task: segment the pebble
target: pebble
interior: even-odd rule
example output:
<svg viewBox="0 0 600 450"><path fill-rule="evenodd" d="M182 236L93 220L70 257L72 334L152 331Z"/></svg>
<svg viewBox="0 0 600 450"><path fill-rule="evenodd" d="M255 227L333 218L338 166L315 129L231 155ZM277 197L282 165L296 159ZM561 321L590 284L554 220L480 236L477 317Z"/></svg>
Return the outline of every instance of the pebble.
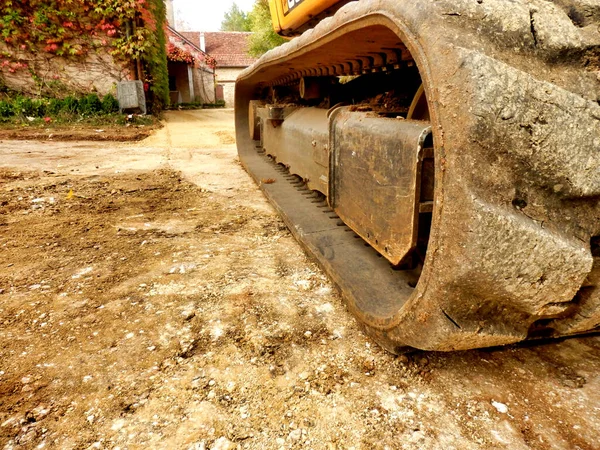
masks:
<svg viewBox="0 0 600 450"><path fill-rule="evenodd" d="M498 402L492 400L491 404L495 407L498 412L506 414L508 412L508 408L505 404Z"/></svg>
<svg viewBox="0 0 600 450"><path fill-rule="evenodd" d="M236 448L235 444L224 437L219 437L210 448L210 450L232 450Z"/></svg>
<svg viewBox="0 0 600 450"><path fill-rule="evenodd" d="M297 441L301 439L303 434L304 434L304 430L299 428L290 432L288 436L288 439L293 441Z"/></svg>
<svg viewBox="0 0 600 450"><path fill-rule="evenodd" d="M372 372L375 368L375 360L372 358L368 358L363 361L363 368L365 371Z"/></svg>
<svg viewBox="0 0 600 450"><path fill-rule="evenodd" d="M193 444L189 446L187 450L206 450L206 445L204 441L202 441Z"/></svg>
<svg viewBox="0 0 600 450"><path fill-rule="evenodd" d="M400 363L405 364L409 362L409 359L407 355L403 354L402 354L397 357L399 358L397 358Z"/></svg>
<svg viewBox="0 0 600 450"><path fill-rule="evenodd" d="M418 430L414 432L413 432L410 438L409 439L410 442L415 443L425 439L425 435L422 431Z"/></svg>

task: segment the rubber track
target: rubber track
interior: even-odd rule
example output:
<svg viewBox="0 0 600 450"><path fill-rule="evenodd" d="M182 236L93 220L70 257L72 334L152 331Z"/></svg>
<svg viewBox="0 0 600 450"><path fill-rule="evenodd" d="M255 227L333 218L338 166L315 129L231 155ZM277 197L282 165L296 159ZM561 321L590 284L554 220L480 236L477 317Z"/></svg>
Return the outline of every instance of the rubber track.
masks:
<svg viewBox="0 0 600 450"><path fill-rule="evenodd" d="M339 288L351 310L359 309L362 313L382 321L391 316L402 306L403 300L409 297L413 289L409 284L410 272L394 271L390 264L343 223L327 205L324 200L317 200L311 191L300 182L292 183L297 179L263 153L247 151L242 155L241 162L279 213L294 236L303 246L310 256L314 257L318 263ZM275 182L265 183L261 181L267 179Z"/></svg>

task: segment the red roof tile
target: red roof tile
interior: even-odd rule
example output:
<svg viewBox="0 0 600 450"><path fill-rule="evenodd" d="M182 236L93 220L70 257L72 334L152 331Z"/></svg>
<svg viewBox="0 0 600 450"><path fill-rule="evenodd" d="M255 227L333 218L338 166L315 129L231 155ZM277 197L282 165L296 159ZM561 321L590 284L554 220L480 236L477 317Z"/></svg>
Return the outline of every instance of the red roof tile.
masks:
<svg viewBox="0 0 600 450"><path fill-rule="evenodd" d="M248 55L248 39L251 34L250 32L204 32L205 42L205 51L217 60L217 67L246 67L254 63L257 59ZM182 31L181 34L200 47L200 32L186 32Z"/></svg>

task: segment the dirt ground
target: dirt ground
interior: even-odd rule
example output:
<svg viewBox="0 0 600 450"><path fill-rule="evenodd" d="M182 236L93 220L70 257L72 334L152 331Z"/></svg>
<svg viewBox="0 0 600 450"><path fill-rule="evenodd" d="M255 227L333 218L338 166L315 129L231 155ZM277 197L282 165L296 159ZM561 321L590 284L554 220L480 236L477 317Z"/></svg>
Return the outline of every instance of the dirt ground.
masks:
<svg viewBox="0 0 600 450"><path fill-rule="evenodd" d="M93 126L87 123L70 125L66 124L53 125L48 127L34 126L22 126L14 124L3 124L0 128L0 141L5 140L26 140L49 141L76 141L80 140L121 142L141 140L150 136L155 129L159 128L160 123L153 123L146 125L129 124L125 126L112 124L108 124Z"/></svg>
<svg viewBox="0 0 600 450"><path fill-rule="evenodd" d="M600 336L590 336L530 345L446 354L419 353L397 357L385 352L362 334L329 281L303 252L239 164L234 143L232 110L168 112L166 126L140 143L0 141L0 449L329 449L600 449Z"/></svg>

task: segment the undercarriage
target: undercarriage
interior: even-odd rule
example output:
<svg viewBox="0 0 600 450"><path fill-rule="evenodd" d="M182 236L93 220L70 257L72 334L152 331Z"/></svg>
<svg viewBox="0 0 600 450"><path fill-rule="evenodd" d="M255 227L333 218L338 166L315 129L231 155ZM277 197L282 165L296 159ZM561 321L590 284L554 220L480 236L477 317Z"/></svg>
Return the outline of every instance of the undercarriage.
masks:
<svg viewBox="0 0 600 450"><path fill-rule="evenodd" d="M240 160L284 218L290 230L335 282L348 306L368 334L393 353L409 347L444 351L509 344L530 338L565 336L597 330L600 326L600 31L600 7L583 0L525 1L482 0L397 2L365 0L351 3L298 38L270 52L241 74L236 85L236 128Z"/></svg>

